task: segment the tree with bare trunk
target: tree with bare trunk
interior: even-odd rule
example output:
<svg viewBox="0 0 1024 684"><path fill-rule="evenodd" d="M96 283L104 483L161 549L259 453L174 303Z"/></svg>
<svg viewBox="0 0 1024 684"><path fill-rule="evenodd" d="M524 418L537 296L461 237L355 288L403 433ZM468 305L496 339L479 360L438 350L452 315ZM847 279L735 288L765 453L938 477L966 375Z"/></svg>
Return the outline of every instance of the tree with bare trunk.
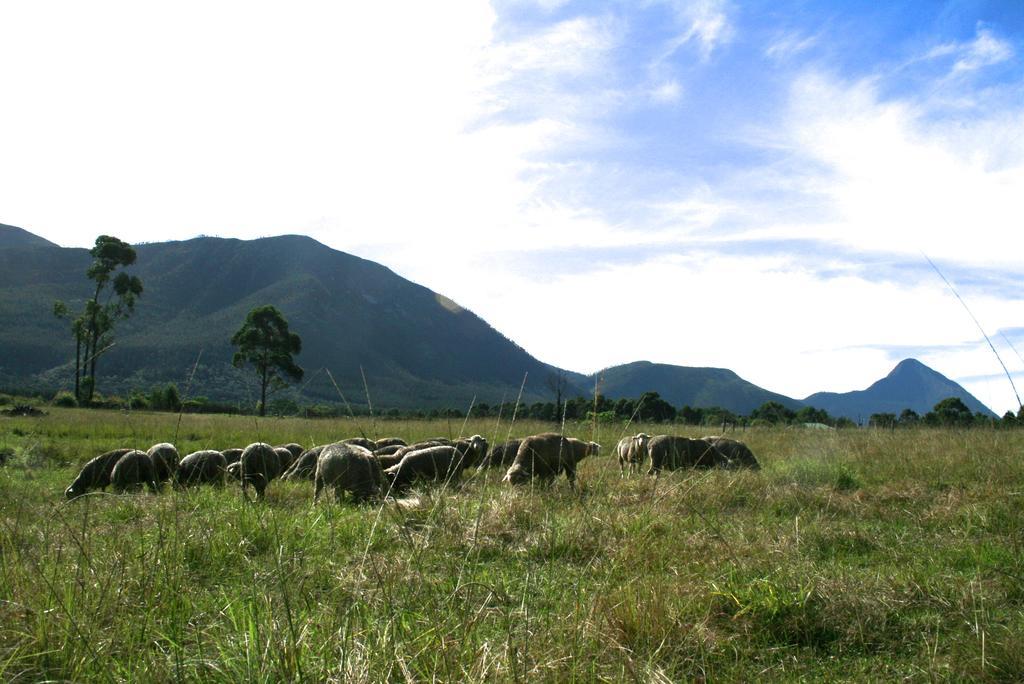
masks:
<svg viewBox="0 0 1024 684"><path fill-rule="evenodd" d="M236 367L253 366L259 377L260 387L259 415L265 415L268 386L283 387L287 379L300 382L305 371L294 362L292 356L301 352L301 340L298 335L289 331L287 321L278 309L270 304L250 310L243 325L231 339L231 343L238 348L233 357L232 363Z"/></svg>

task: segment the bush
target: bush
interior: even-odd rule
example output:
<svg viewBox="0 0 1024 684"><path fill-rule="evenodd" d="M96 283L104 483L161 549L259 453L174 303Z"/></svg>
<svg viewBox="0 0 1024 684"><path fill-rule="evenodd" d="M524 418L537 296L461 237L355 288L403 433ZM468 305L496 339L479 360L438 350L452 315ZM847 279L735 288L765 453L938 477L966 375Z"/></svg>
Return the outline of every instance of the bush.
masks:
<svg viewBox="0 0 1024 684"><path fill-rule="evenodd" d="M105 396L96 393L88 405L94 408L117 409L122 408L125 404L124 399L116 395Z"/></svg>
<svg viewBox="0 0 1024 684"><path fill-rule="evenodd" d="M151 406L150 399L141 393L136 391L131 394L128 398L125 408L136 410L148 410Z"/></svg>
<svg viewBox="0 0 1024 684"><path fill-rule="evenodd" d="M156 387L151 390L149 397L149 404L155 410L175 412L181 410L182 405L176 384L172 383L168 383L165 387Z"/></svg>
<svg viewBox="0 0 1024 684"><path fill-rule="evenodd" d="M68 408L75 408L78 406L78 402L75 396L71 392L64 390L66 391L61 391L56 394L53 399L53 405Z"/></svg>

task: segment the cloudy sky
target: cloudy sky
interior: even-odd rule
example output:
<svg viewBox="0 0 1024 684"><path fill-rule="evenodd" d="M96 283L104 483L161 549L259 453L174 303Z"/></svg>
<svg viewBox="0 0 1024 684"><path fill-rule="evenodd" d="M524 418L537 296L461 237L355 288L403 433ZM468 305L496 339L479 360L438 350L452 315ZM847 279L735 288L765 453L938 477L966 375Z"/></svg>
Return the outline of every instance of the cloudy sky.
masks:
<svg viewBox="0 0 1024 684"><path fill-rule="evenodd" d="M246 238L296 232L375 261L460 302L546 362L586 372L633 360L731 368L753 383L793 396L863 388L911 355L959 381L998 413L1017 406L1011 387L975 323L928 263L930 257L958 289L1024 391L1024 4L1020 0L891 2L670 0L583 2L559 0L415 2L51 2L0 4L0 219L67 246L86 246L101 232L138 242L214 235Z"/></svg>

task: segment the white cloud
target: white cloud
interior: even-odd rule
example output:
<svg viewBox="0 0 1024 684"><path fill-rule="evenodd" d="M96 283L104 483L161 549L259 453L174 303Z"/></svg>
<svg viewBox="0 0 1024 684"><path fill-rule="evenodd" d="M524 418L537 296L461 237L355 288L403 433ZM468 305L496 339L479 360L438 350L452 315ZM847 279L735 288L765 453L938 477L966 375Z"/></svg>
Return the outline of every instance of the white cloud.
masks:
<svg viewBox="0 0 1024 684"><path fill-rule="evenodd" d="M1019 220L1024 204L1024 142L1018 132L1024 128L1024 110L992 112L977 119L936 120L922 103L881 100L875 82L868 80L847 84L816 72L800 77L793 86L791 107L785 112L783 132L771 143L818 171L812 177L798 177L797 191L819 199L828 215L803 227L790 225L765 232L771 234L832 240L861 249L930 255L978 265L1011 264L1017 260L1005 247L1019 230Z"/></svg>
<svg viewBox="0 0 1024 684"><path fill-rule="evenodd" d="M663 104L675 103L680 99L682 91L680 84L677 80L668 80L654 87L650 91L650 99L656 103Z"/></svg>
<svg viewBox="0 0 1024 684"><path fill-rule="evenodd" d="M1009 59L1014 55L1013 50L1009 43L998 38L988 29L979 25L975 40L964 47L962 54L953 67L953 73L959 73L973 71L983 67L1000 63Z"/></svg>
<svg viewBox="0 0 1024 684"><path fill-rule="evenodd" d="M734 28L729 20L727 3L723 0L650 0L651 4L663 4L667 6L682 31L668 42L652 66L657 69L659 65L673 55L683 46L692 43L696 45L703 61L709 60L714 50L732 39L734 32Z"/></svg>
<svg viewBox="0 0 1024 684"><path fill-rule="evenodd" d="M1004 62L1012 58L1015 54L1011 44L995 35L991 29L979 23L976 28L975 38L968 42L949 42L938 45L927 51L920 59L929 60L955 56L956 58L950 72L952 76L964 75L982 68Z"/></svg>
<svg viewBox="0 0 1024 684"><path fill-rule="evenodd" d="M796 32L787 32L779 35L765 48L764 55L768 58L776 61L780 61L792 58L816 45L820 39L820 35L806 35Z"/></svg>
<svg viewBox="0 0 1024 684"><path fill-rule="evenodd" d="M681 37L683 41L695 40L699 45L703 59L708 59L715 48L732 38L732 27L728 20L725 1L719 0L695 0L690 2L673 2L679 15L690 24L687 32Z"/></svg>

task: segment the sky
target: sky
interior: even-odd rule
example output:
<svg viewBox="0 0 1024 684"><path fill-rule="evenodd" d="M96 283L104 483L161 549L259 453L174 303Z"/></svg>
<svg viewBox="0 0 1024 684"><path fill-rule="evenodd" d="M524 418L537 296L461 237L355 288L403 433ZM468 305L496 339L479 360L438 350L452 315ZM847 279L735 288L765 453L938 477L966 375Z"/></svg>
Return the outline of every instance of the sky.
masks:
<svg viewBox="0 0 1024 684"><path fill-rule="evenodd" d="M295 232L376 262L459 302L545 362L587 373L634 360L729 368L762 387L798 398L814 392L861 390L911 356L959 382L999 414L1019 405L985 334L1024 393L1024 1L907 2L664 0L612 1L522 0L423 2L71 2L43 1L0 3L0 219L66 246L88 246L101 232L139 243L208 235L251 238ZM929 263L929 258L957 290L969 313Z"/></svg>

